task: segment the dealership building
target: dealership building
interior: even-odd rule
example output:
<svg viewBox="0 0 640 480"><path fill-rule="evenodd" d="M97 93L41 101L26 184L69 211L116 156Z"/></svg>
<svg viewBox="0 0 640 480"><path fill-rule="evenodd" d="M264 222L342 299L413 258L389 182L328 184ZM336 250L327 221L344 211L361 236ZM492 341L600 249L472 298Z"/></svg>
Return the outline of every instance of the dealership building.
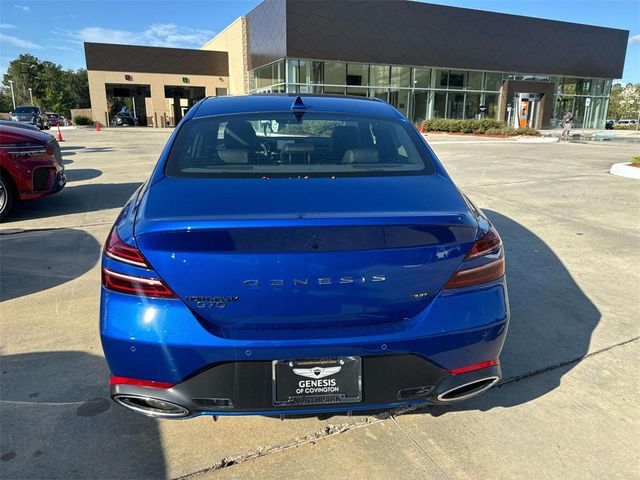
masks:
<svg viewBox="0 0 640 480"><path fill-rule="evenodd" d="M622 77L629 32L623 30L400 0L383 1L375 0L266 0L236 20L198 50L89 43L85 46L93 119L108 124L116 112L126 109L139 118L142 125L175 126L190 106L205 96L273 92L342 94L380 98L390 103L415 123L434 118L473 119L488 117L537 128L556 127L564 111L572 111L576 127L603 128L613 79Z"/></svg>

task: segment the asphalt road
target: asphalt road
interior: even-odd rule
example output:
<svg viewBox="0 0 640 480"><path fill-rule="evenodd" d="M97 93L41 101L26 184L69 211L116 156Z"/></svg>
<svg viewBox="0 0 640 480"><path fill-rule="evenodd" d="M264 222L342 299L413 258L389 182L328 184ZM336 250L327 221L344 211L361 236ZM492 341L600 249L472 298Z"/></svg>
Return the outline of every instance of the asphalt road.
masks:
<svg viewBox="0 0 640 480"><path fill-rule="evenodd" d="M108 401L108 370L101 353L98 333L99 251L122 204L149 174L170 132L147 129L102 130L64 130L63 151L70 183L59 195L28 203L0 227L0 478L190 478L199 479L338 478L471 479L516 478L565 479L638 478L640 431L640 259L640 182L607 174L610 165L639 154L637 144L523 144L448 136L429 136L429 140L459 186L492 218L506 243L512 322L502 358L505 378L501 386L472 401L452 407L440 407L390 415L318 418L222 417L216 423L207 417L184 421L160 421L137 415Z"/></svg>

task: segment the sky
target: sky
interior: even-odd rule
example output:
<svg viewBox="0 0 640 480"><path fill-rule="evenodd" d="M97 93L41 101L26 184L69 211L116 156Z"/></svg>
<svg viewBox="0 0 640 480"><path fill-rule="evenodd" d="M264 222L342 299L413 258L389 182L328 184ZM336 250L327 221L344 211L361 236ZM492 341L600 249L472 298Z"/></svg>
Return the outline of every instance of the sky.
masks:
<svg viewBox="0 0 640 480"><path fill-rule="evenodd" d="M235 19L251 10L260 0L211 0L207 1L119 0L0 0L0 75L5 73L9 62L22 53L29 53L43 60L48 60L70 69L85 68L83 41L193 48L198 48ZM618 28L631 31L622 82L640 83L640 1L636 0L430 0L433 3Z"/></svg>

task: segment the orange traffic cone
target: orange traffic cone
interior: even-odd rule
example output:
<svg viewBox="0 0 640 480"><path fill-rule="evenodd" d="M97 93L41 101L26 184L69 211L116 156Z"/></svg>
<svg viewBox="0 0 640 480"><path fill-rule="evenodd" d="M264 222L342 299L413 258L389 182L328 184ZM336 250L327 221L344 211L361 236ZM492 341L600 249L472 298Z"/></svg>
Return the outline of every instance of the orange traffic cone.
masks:
<svg viewBox="0 0 640 480"><path fill-rule="evenodd" d="M64 140L61 134L60 128L58 124L57 142L64 142Z"/></svg>
<svg viewBox="0 0 640 480"><path fill-rule="evenodd" d="M98 122L97 121L95 127L95 131L101 131L100 123Z"/></svg>
<svg viewBox="0 0 640 480"><path fill-rule="evenodd" d="M419 128L419 133L423 134L424 132L425 134L424 123L421 122Z"/></svg>

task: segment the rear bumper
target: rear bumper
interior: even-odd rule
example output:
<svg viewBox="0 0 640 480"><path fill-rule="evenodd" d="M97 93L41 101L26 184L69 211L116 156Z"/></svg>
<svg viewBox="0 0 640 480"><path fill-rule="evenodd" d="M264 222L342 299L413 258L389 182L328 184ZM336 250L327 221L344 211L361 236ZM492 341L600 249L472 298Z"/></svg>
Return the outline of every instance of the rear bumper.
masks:
<svg viewBox="0 0 640 480"><path fill-rule="evenodd" d="M425 310L405 323L405 328L356 335L286 340L245 340L222 338L205 329L181 301L134 297L103 290L101 306L101 338L105 355L114 376L165 382L173 386L162 389L129 385L111 385L112 396L128 394L163 399L184 406L191 416L202 414L279 414L392 408L417 403L441 403L439 397L448 390L479 379L493 377L492 385L501 377L500 366L493 366L458 375L451 374L451 370L499 357L506 335L509 317L505 278L481 287L453 290L439 294ZM362 402L322 406L280 407L273 406L271 360L305 359L338 356L361 356L363 361ZM398 391L428 386L413 398L402 398ZM219 407L216 402L196 402L196 399L228 399L233 407Z"/></svg>
<svg viewBox="0 0 640 480"><path fill-rule="evenodd" d="M129 397L146 398L168 402L184 409L182 414L170 416L184 418L206 414L213 415L286 415L330 412L387 409L419 404L445 404L458 399L447 400L442 397L456 387L473 384L486 379L484 391L494 385L501 377L500 365L496 365L460 375L455 375L430 363L424 359L410 354L368 356L362 359L362 400L358 402L323 405L288 406L282 407L274 406L272 399L272 375L271 362L231 362L213 366L170 388L160 388L123 384L111 384L111 397L119 403ZM464 398L481 393L480 387L464 394ZM138 412L151 416L164 416L139 409Z"/></svg>

